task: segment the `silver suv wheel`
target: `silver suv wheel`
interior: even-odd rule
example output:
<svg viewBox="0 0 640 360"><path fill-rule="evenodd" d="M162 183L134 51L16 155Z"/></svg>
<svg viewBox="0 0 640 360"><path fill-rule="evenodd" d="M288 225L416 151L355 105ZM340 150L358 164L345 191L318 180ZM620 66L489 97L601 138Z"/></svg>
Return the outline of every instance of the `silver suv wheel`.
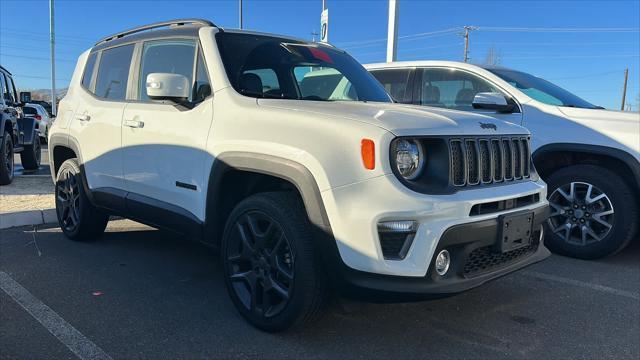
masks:
<svg viewBox="0 0 640 360"><path fill-rule="evenodd" d="M575 245L583 246L600 241L608 235L613 226L614 209L608 195L594 185L584 182L572 182L557 188L549 197L549 202L552 209L548 222L551 230L566 242Z"/></svg>

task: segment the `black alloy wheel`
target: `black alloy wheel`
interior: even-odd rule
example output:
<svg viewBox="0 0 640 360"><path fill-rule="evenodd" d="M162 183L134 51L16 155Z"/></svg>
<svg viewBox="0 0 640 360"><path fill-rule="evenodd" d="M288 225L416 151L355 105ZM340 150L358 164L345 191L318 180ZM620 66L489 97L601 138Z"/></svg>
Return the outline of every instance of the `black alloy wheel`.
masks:
<svg viewBox="0 0 640 360"><path fill-rule="evenodd" d="M245 308L254 314L267 318L280 314L287 304L292 294L294 275L294 261L289 242L280 225L264 212L254 210L246 212L238 218L230 235L226 253L228 267L228 274L235 294Z"/></svg>
<svg viewBox="0 0 640 360"><path fill-rule="evenodd" d="M75 232L80 222L80 184L75 174L69 169L63 169L56 185L56 199L59 219L61 225L65 231L71 232Z"/></svg>

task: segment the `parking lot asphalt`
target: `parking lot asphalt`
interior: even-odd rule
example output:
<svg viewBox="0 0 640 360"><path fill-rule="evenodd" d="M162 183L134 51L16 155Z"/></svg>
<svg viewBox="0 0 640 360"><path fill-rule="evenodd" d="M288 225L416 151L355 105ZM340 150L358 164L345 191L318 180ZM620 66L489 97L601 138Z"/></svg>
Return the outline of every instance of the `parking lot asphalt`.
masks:
<svg viewBox="0 0 640 360"><path fill-rule="evenodd" d="M261 332L248 325L235 311L225 291L217 254L200 244L189 242L177 235L157 230L126 220L111 221L105 236L95 242L80 243L67 240L56 227L18 228L0 231L0 358L75 358L76 354L99 354L95 358L396 358L430 358L434 359L465 358L587 358L640 359L640 241L621 253L605 260L590 262L555 256L531 267L455 297L427 302L396 304L373 304L336 300L322 319L302 329L274 335Z"/></svg>

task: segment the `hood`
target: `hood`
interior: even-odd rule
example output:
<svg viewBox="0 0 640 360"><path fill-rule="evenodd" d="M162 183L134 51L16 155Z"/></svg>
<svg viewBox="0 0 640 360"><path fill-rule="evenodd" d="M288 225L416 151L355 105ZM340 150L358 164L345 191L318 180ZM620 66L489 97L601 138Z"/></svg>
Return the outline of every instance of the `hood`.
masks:
<svg viewBox="0 0 640 360"><path fill-rule="evenodd" d="M640 113L607 110L601 109L589 109L565 107L558 107L559 111L571 120L581 124L607 136L612 139L619 142L636 151L640 151Z"/></svg>
<svg viewBox="0 0 640 360"><path fill-rule="evenodd" d="M258 105L263 106L298 112L323 116L339 117L351 120L363 122L388 130L397 136L428 135L479 135L528 134L527 130L518 125L502 121L489 116L482 115L466 112L437 108L389 103L384 103L345 101L326 102L320 101L286 100L274 99L258 99Z"/></svg>

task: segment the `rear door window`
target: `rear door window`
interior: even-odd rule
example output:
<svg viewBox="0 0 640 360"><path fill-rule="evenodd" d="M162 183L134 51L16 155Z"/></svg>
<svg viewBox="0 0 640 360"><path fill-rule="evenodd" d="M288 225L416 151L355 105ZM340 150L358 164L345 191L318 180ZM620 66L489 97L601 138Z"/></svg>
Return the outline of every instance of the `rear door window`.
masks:
<svg viewBox="0 0 640 360"><path fill-rule="evenodd" d="M96 81L95 94L100 97L112 100L124 100L126 96L129 74L134 45L130 44L105 50L102 53Z"/></svg>
<svg viewBox="0 0 640 360"><path fill-rule="evenodd" d="M27 115L37 115L38 113L37 109L35 107L25 106L24 105L23 110L24 114Z"/></svg>
<svg viewBox="0 0 640 360"><path fill-rule="evenodd" d="M401 103L411 103L412 101L410 91L408 92L409 80L412 69L387 69L385 70L374 70L370 72L384 87L387 92L391 95L394 100Z"/></svg>

